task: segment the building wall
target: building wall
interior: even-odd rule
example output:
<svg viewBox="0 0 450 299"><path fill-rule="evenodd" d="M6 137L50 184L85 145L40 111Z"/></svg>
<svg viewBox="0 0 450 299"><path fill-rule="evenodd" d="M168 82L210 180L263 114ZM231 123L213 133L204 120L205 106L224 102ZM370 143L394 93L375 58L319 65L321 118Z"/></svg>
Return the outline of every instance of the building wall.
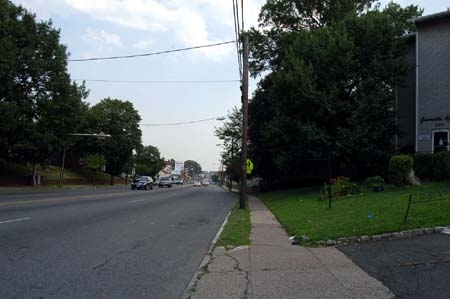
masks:
<svg viewBox="0 0 450 299"><path fill-rule="evenodd" d="M418 30L418 59L419 63L418 82L418 147L419 152L433 152L433 132L440 130L450 130L450 19L421 24L417 24Z"/></svg>
<svg viewBox="0 0 450 299"><path fill-rule="evenodd" d="M405 62L408 67L408 72L406 73L404 78L399 84L396 91L397 111L397 122L399 130L398 134L396 137L395 143L397 151L404 152L415 152L416 121L415 123L416 113L415 105L416 101L416 47L415 36L411 36L406 39L407 47L407 54L405 58Z"/></svg>

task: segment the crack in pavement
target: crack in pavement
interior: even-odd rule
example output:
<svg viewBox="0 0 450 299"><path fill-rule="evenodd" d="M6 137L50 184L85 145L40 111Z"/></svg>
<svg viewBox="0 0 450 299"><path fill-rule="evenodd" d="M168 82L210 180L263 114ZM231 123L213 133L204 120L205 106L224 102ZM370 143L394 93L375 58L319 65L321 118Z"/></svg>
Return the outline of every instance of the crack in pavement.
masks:
<svg viewBox="0 0 450 299"><path fill-rule="evenodd" d="M236 264L235 269L245 274L246 286L245 290L244 291L244 297L247 297L249 293L250 284L250 280L249 275L250 270L248 271L243 270L240 266L240 264L239 260L232 256L227 252L224 255L230 257Z"/></svg>
<svg viewBox="0 0 450 299"><path fill-rule="evenodd" d="M93 267L92 266L92 270L96 270L103 267L109 263L109 260L106 260L106 261Z"/></svg>

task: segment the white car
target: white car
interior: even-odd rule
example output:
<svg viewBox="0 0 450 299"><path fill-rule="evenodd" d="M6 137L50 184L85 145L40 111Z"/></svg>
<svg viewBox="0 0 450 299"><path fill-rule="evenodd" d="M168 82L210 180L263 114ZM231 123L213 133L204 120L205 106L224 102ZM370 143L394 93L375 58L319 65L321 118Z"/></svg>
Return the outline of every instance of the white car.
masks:
<svg viewBox="0 0 450 299"><path fill-rule="evenodd" d="M209 180L208 179L204 179L201 183L202 186L208 186L209 184Z"/></svg>
<svg viewBox="0 0 450 299"><path fill-rule="evenodd" d="M196 187L201 187L202 185L200 181L194 181L194 182L193 186Z"/></svg>

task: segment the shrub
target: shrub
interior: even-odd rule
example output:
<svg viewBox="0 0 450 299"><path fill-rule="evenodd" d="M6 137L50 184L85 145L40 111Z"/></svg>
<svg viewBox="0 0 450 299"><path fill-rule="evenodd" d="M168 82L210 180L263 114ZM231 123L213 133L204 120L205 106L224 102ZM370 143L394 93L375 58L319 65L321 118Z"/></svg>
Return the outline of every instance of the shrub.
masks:
<svg viewBox="0 0 450 299"><path fill-rule="evenodd" d="M350 178L346 177L337 177L336 179L332 179L331 190L332 198L336 198L349 195L352 194L359 193L360 191L359 185L356 183L351 181ZM321 191L321 196L320 194L321 199L327 199L328 197L328 186L329 185L325 184Z"/></svg>
<svg viewBox="0 0 450 299"><path fill-rule="evenodd" d="M412 157L414 161L414 170L415 174L419 179L424 180L431 180L434 178L433 169L433 154L425 153L417 153L412 156Z"/></svg>
<svg viewBox="0 0 450 299"><path fill-rule="evenodd" d="M442 180L450 178L450 152L437 152L439 153L434 153L432 156L432 166L433 178L437 180Z"/></svg>
<svg viewBox="0 0 450 299"><path fill-rule="evenodd" d="M400 186L409 184L409 175L413 167L413 160L410 156L404 155L395 155L397 156L392 156L389 162L389 166L388 171L389 175L389 179L391 183L397 186Z"/></svg>
<svg viewBox="0 0 450 299"><path fill-rule="evenodd" d="M371 188L383 186L384 182L384 179L382 177L378 176L374 176L366 179L365 184L367 187Z"/></svg>

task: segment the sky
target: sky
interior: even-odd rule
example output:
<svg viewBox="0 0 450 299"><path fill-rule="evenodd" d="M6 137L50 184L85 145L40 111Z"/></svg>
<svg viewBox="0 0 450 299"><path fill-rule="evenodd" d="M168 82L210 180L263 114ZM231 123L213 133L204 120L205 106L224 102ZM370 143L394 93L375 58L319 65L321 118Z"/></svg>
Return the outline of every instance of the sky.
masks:
<svg viewBox="0 0 450 299"><path fill-rule="evenodd" d="M73 80L86 80L86 85L90 92L87 102L93 105L108 97L132 102L142 118L141 125L143 144L156 146L164 158L178 161L193 160L199 162L203 170L218 170L220 166L220 141L214 134L215 127L221 127L221 122L215 118L225 117L232 108L241 106L239 72L235 43L219 46L166 54L128 59L76 62L68 62L68 70ZM71 59L141 54L231 41L235 39L232 1L217 0L11 0L15 4L24 6L43 20L51 19L54 27L60 29L61 42L67 46ZM425 9L424 15L443 11L450 7L450 0L396 0L402 6L414 4ZM258 12L266 0L245 0L244 5L244 24L246 29L257 24ZM205 120L210 120L191 124L171 126L148 126L155 124L165 124ZM135 81L154 81L150 82L98 82L89 80ZM257 81L250 79L250 93L255 89ZM176 82L172 81L228 81L224 82ZM388 1L380 1L383 7Z"/></svg>

